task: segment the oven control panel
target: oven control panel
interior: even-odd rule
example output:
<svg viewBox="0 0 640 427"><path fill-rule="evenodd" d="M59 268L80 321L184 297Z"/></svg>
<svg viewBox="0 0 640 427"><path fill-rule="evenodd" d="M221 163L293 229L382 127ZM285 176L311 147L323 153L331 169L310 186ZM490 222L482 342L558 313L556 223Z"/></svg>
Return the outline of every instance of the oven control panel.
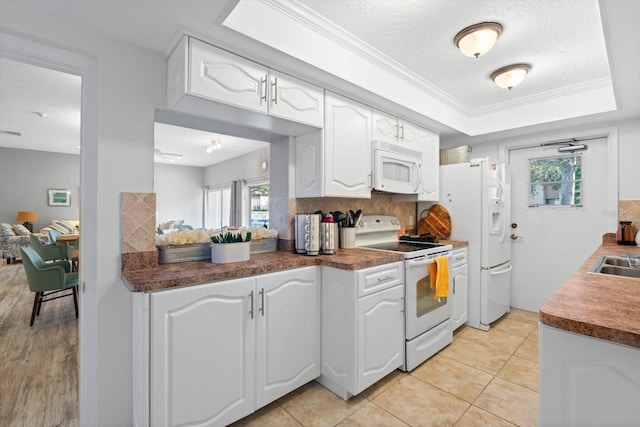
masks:
<svg viewBox="0 0 640 427"><path fill-rule="evenodd" d="M400 220L396 217L383 215L366 215L361 217L360 222L356 226L356 233L360 234L382 232L398 232L401 228Z"/></svg>

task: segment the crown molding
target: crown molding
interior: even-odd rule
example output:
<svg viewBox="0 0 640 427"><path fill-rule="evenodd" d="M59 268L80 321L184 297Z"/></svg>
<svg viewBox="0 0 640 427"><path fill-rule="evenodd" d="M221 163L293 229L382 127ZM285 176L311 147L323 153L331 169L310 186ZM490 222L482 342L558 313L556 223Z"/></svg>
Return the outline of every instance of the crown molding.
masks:
<svg viewBox="0 0 640 427"><path fill-rule="evenodd" d="M475 116L493 113L516 108L533 104L548 102L552 100L590 91L602 89L612 89L612 80L608 77L593 80L538 93L516 99L490 105L475 109L471 111L471 116Z"/></svg>
<svg viewBox="0 0 640 427"><path fill-rule="evenodd" d="M470 108L456 98L450 95L421 76L400 64L374 47L364 42L326 18L296 0L289 0L285 2L277 0L261 0L263 4L306 27L312 31L333 42L354 54L359 56L380 69L414 86L439 101L447 104L461 113L467 115L471 112Z"/></svg>

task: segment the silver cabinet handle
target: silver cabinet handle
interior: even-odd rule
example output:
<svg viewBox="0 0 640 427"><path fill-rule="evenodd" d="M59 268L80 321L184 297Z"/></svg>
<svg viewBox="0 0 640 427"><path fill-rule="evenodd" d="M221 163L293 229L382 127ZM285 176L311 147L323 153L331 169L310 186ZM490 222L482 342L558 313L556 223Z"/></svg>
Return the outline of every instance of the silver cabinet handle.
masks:
<svg viewBox="0 0 640 427"><path fill-rule="evenodd" d="M401 131L401 135L399 139L403 141L404 141L404 125L403 123L400 127Z"/></svg>
<svg viewBox="0 0 640 427"><path fill-rule="evenodd" d="M274 82L272 83L273 91L273 100L272 100L276 105L278 102L278 78L276 77L274 77Z"/></svg>
<svg viewBox="0 0 640 427"><path fill-rule="evenodd" d="M254 318L253 307L254 304L252 303L254 302L253 299L254 293L252 290L249 295L250 297L250 308L249 313L252 319Z"/></svg>
<svg viewBox="0 0 640 427"><path fill-rule="evenodd" d="M260 290L261 300L261 306L259 310L260 310L262 316L264 316L264 288Z"/></svg>
<svg viewBox="0 0 640 427"><path fill-rule="evenodd" d="M262 105L262 101L267 102L267 76L266 74L264 80L262 77L260 80L260 105Z"/></svg>
<svg viewBox="0 0 640 427"><path fill-rule="evenodd" d="M453 288L452 292L454 296L456 292L456 277L454 277L453 280Z"/></svg>
<svg viewBox="0 0 640 427"><path fill-rule="evenodd" d="M377 278L378 282L382 282L394 279L394 278L395 277L391 276L388 275L383 278Z"/></svg>
<svg viewBox="0 0 640 427"><path fill-rule="evenodd" d="M396 132L395 139L398 140L400 139L400 133L399 124L397 121L395 125L396 129Z"/></svg>

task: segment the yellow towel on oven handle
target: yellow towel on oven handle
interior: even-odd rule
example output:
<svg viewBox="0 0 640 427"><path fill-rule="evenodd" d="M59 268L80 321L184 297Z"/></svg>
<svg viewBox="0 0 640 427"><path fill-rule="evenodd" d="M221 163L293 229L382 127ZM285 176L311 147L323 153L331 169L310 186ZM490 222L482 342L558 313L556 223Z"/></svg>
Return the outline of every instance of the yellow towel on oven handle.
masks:
<svg viewBox="0 0 640 427"><path fill-rule="evenodd" d="M449 279L448 256L441 256L435 258L433 263L429 264L430 282L430 287L435 288L434 299L436 299L449 296Z"/></svg>

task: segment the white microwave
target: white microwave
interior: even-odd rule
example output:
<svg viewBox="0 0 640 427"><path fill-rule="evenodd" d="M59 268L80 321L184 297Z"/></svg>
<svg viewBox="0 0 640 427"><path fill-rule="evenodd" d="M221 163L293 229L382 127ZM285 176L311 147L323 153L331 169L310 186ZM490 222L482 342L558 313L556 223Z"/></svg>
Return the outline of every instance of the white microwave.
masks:
<svg viewBox="0 0 640 427"><path fill-rule="evenodd" d="M418 151L381 141L376 140L372 142L372 156L373 162L372 166L373 184L374 190L400 194L421 194L423 185L422 182L422 153Z"/></svg>

